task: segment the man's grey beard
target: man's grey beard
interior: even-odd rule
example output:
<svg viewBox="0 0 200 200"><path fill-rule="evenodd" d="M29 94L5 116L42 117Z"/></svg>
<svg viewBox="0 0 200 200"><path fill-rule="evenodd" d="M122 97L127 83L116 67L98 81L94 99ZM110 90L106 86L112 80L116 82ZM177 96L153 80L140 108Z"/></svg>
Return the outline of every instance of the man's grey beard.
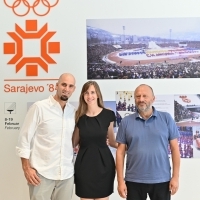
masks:
<svg viewBox="0 0 200 200"><path fill-rule="evenodd" d="M148 106L145 108L141 108L143 109L139 108L139 105L138 107L136 106L138 110L138 111L143 112L147 112L151 107L152 106Z"/></svg>
<svg viewBox="0 0 200 200"><path fill-rule="evenodd" d="M63 101L68 101L68 97L66 96L62 96L59 98Z"/></svg>

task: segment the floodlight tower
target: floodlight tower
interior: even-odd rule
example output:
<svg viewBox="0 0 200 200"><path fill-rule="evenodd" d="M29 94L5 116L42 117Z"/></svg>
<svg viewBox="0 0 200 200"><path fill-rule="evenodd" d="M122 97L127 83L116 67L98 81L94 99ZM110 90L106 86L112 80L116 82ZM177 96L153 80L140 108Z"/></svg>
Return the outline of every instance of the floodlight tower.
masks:
<svg viewBox="0 0 200 200"><path fill-rule="evenodd" d="M126 41L125 36L125 26L123 26L123 31L124 41L124 45L125 43L125 39Z"/></svg>

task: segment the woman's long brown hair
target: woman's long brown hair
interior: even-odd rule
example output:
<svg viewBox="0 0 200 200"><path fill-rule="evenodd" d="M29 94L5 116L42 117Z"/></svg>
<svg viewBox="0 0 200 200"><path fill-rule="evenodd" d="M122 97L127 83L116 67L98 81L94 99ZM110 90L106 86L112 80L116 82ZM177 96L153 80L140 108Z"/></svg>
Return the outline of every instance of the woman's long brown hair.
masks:
<svg viewBox="0 0 200 200"><path fill-rule="evenodd" d="M87 110L87 105L84 99L84 95L85 93L92 84L94 87L98 98L97 101L99 107L104 108L103 100L99 85L98 86L97 82L93 81L89 81L87 82L83 85L81 93L79 99L79 105L75 115L75 120L76 124L78 122L79 118L85 114L86 114Z"/></svg>

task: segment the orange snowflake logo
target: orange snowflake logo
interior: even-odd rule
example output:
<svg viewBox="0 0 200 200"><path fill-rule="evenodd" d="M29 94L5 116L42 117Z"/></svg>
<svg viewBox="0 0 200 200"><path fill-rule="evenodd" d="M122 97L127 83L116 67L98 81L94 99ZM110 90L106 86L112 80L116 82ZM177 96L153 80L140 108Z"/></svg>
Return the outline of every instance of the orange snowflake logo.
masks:
<svg viewBox="0 0 200 200"><path fill-rule="evenodd" d="M14 57L6 64L15 64L16 66L16 73L22 68L26 65L26 76L38 76L38 66L42 67L47 73L48 71L48 64L56 64L56 62L51 58L49 54L56 53L60 53L60 42L49 42L50 38L57 32L52 32L48 31L46 23L39 31L37 25L37 20L26 20L26 24L25 31L22 29L16 24L15 25L15 32L7 32L7 33L15 42L8 43L10 42L8 42L4 43L4 54L15 54ZM40 40L40 56L38 57L27 57L23 56L23 41L27 39L36 39Z"/></svg>

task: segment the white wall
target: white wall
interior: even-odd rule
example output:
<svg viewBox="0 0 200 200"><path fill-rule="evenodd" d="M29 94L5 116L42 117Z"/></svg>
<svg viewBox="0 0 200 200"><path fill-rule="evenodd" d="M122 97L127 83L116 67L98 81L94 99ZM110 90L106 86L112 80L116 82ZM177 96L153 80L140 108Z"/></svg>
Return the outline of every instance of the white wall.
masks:
<svg viewBox="0 0 200 200"><path fill-rule="evenodd" d="M1 0L0 5L0 44L2 45L0 49L0 69L1 85L3 86L7 83L4 79L13 78L26 78L24 68L16 73L13 65L7 65L8 60L13 56L3 54L3 43L8 42L13 40L5 33L14 31L14 24L16 23L23 28L26 19L37 19L39 28L48 22L48 30L56 32L51 41L61 41L61 53L52 56L57 61L57 65L51 65L47 76L44 71L40 70L40 76L51 78L57 78L61 73L69 71L75 75L77 80L77 88L75 93L70 99L77 102L82 84L87 81L86 72L86 19L130 18L158 18L162 17L166 18L170 17L200 17L200 1L192 0L137 0L84 0L80 1L76 0L60 0L59 4L54 8L52 8L49 14L44 17L37 17L31 11L29 15L22 17L16 17L13 13ZM33 102L47 97L50 93L46 90L42 93L32 93L26 94L18 92L14 93L6 93L1 86L0 95L1 100L0 105L0 145L1 149L0 154L0 200L28 200L28 189L22 172L20 160L15 154L15 147L18 137L19 131L15 130L5 130L4 126L5 120L9 115L4 113L4 106L5 102L17 102L16 114L11 116L15 122L19 122L21 127L27 108L27 102ZM165 79L161 80L155 80L124 80L98 81L103 93L104 100L109 101L115 101L115 91L133 91L138 84L145 83L149 84L154 88L155 94L199 94L200 79L195 79L169 80ZM178 192L172 199L177 200L199 200L199 188L200 172L199 174L200 159L181 159L180 188ZM117 190L115 186L115 192L109 199L116 200L121 198L117 194ZM22 82L8 82L11 84L22 85L34 83L20 81ZM34 82L35 85L43 85L46 87L47 82ZM73 200L79 199L74 195ZM48 83L55 83L54 80ZM32 50L27 49L27 52Z"/></svg>

